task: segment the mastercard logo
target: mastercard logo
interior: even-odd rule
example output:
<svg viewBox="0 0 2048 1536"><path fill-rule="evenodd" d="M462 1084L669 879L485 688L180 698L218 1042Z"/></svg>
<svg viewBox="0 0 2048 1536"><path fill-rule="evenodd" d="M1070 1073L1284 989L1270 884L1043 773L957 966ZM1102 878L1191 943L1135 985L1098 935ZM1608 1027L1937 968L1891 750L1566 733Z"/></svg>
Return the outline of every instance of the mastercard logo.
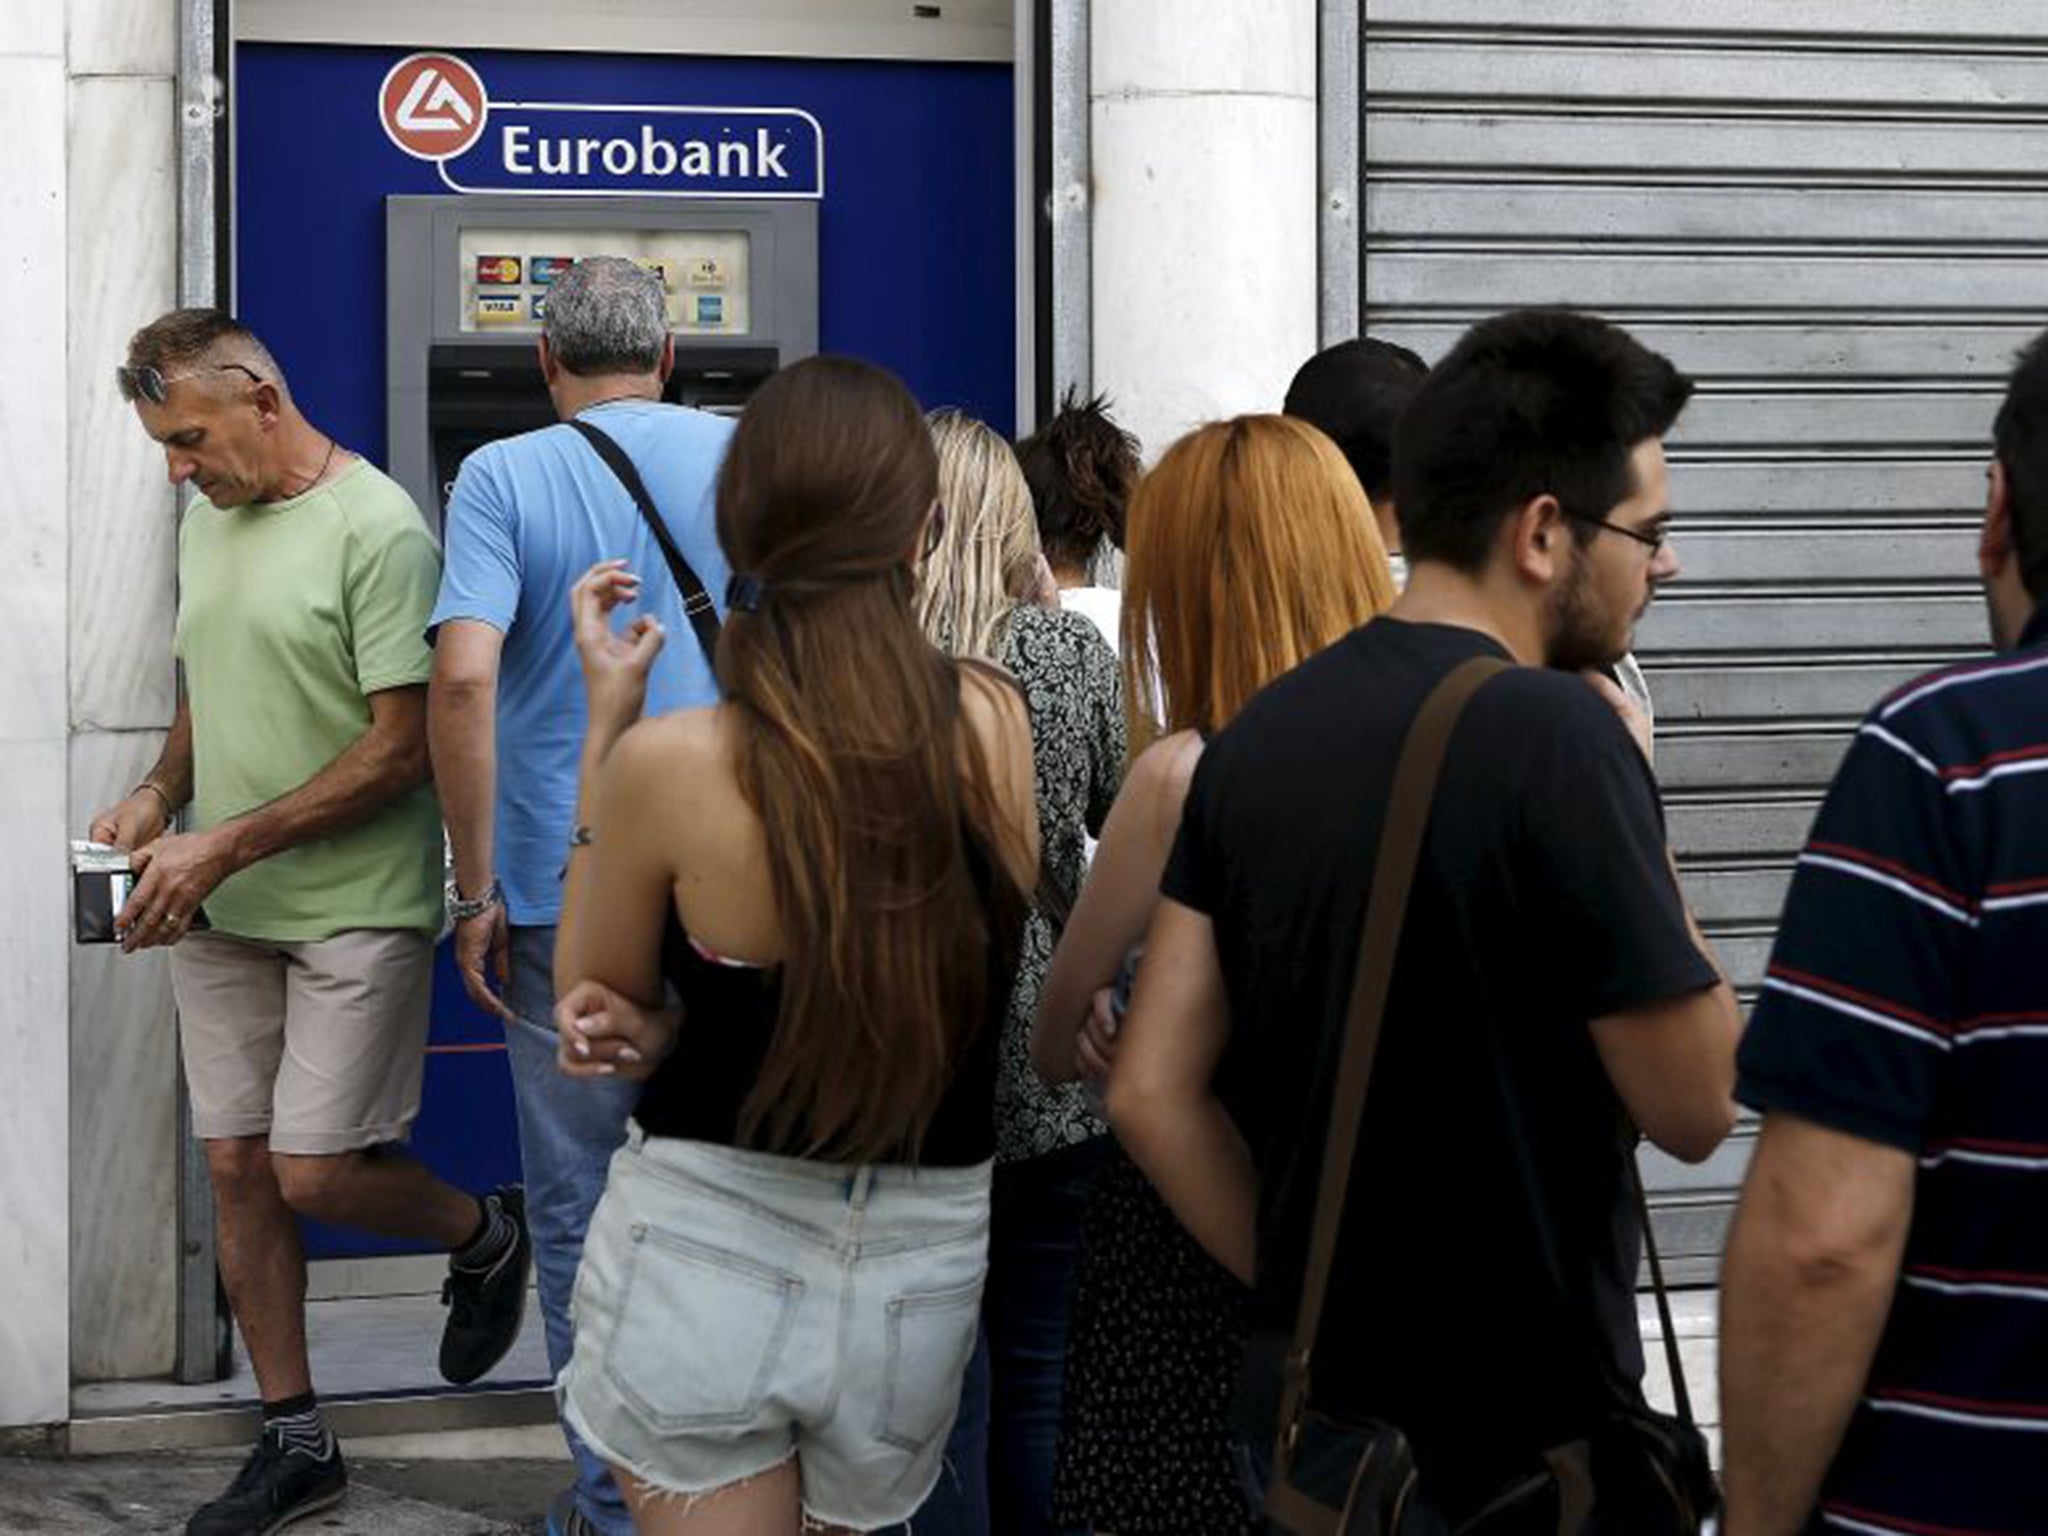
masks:
<svg viewBox="0 0 2048 1536"><path fill-rule="evenodd" d="M521 260L515 256L479 256L476 262L476 279L479 284L494 285L517 285L521 279Z"/></svg>

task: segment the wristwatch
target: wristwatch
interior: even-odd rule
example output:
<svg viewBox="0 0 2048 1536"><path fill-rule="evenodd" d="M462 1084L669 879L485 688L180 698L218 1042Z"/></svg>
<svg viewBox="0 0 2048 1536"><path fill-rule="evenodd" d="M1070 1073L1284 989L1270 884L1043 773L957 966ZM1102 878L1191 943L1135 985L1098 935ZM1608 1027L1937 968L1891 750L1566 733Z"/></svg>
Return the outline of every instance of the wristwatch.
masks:
<svg viewBox="0 0 2048 1536"><path fill-rule="evenodd" d="M461 923L482 915L502 902L502 889L498 880L494 879L484 893L474 899L462 897L456 881L450 880L445 889L447 909L451 921Z"/></svg>

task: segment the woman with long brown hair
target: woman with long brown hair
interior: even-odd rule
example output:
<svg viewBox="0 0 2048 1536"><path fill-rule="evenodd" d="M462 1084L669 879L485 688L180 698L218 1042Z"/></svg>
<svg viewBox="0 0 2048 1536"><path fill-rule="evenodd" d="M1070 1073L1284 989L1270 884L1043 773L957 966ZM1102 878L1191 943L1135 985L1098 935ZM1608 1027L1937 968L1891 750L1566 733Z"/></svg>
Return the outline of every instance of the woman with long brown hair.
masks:
<svg viewBox="0 0 2048 1536"><path fill-rule="evenodd" d="M1395 596L1384 548L1358 481L1333 443L1308 425L1280 416L1247 416L1202 427L1179 440L1139 484L1130 508L1122 625L1126 705L1137 755L1107 822L1090 877L1057 948L1041 996L1031 1050L1041 1073L1053 1081L1106 1073L1113 1040L1090 1017L1113 1006L1111 989L1148 923L1202 744L1268 682L1387 608ZM1239 1355L1243 1287L1182 1228L1128 1158L1116 1154L1102 1168L1084 1225L1082 1271L1073 1311L1054 1510L1065 1524L1127 1535L1244 1532L1252 1519L1225 1414Z"/></svg>
<svg viewBox="0 0 2048 1536"><path fill-rule="evenodd" d="M774 376L746 407L718 482L716 527L735 575L716 656L722 703L635 723L659 629L643 618L614 634L608 615L637 588L616 562L593 569L573 597L590 707L576 854L570 859L557 964L564 1071L645 1079L640 1105L591 1227L575 1292L576 1352L562 1380L567 1419L616 1469L639 1530L654 1536L876 1529L907 1519L934 1483L973 1340L985 1267L997 1040L1037 857L1028 730L1021 701L1001 675L946 659L918 630L913 569L935 510L936 462L921 414L900 382L850 359L812 358Z"/></svg>

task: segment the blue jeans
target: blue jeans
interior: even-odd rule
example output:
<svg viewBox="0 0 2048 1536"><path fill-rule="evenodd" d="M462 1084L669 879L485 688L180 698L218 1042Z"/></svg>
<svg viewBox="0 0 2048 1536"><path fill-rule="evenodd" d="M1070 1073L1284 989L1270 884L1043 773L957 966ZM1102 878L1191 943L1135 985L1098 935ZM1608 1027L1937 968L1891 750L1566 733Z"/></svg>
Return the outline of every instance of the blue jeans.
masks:
<svg viewBox="0 0 2048 1536"><path fill-rule="evenodd" d="M904 1529L912 1536L987 1536L990 1530L988 1470L990 1379L989 1339L984 1319L963 1383L958 1411L946 1446L939 1481L916 1515Z"/></svg>
<svg viewBox="0 0 2048 1536"><path fill-rule="evenodd" d="M557 1035L552 1022L554 1002L552 970L556 933L554 926L516 926L511 929L508 1003L518 1018L506 1026L534 1260L550 1370L557 1378L570 1359L573 1343L570 1301L589 1220L604 1189L611 1156L625 1140L627 1119L638 1099L637 1083L572 1080L556 1069ZM565 1425L564 1430L576 1467L576 1507L606 1536L633 1536L633 1523L606 1465Z"/></svg>
<svg viewBox="0 0 2048 1536"><path fill-rule="evenodd" d="M949 1472L911 1525L916 1536L1063 1536L1050 1514L1054 1458L1058 1438L1072 1288L1078 1267L1082 1213L1107 1140L1099 1138L995 1169L989 1274L983 1309L984 1339L969 1372L947 1457Z"/></svg>

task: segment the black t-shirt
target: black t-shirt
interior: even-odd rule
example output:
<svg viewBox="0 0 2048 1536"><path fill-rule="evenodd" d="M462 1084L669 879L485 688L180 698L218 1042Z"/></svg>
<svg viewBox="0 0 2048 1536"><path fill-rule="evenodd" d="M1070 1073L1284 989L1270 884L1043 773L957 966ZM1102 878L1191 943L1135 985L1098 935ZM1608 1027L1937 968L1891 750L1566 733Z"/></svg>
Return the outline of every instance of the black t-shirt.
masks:
<svg viewBox="0 0 2048 1536"><path fill-rule="evenodd" d="M1614 712L1578 677L1521 667L1488 680L1469 704L1452 738L1409 904L1314 1370L1317 1405L1394 1422L1412 1437L1425 1467L1451 1482L1483 1481L1504 1465L1579 1434L1609 1406L1638 1398L1642 1358L1632 1294L1640 1243L1624 1166L1635 1136L1596 1056L1590 1020L1713 985L1716 974L1691 940L1669 867L1656 783ZM1234 1022L1217 1089L1247 1138L1261 1176L1261 1322L1291 1330L1370 873L1403 736L1430 689L1464 659L1503 651L1470 629L1378 619L1262 691L1206 751L1195 774L1163 892L1212 918Z"/></svg>

